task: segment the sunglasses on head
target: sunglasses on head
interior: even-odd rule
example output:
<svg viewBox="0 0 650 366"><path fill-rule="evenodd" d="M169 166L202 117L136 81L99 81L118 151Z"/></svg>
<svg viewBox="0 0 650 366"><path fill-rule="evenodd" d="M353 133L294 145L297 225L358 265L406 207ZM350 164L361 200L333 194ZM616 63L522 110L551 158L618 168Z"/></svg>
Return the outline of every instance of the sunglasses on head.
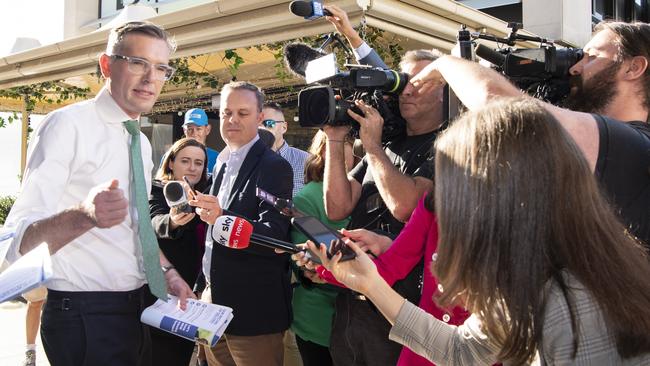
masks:
<svg viewBox="0 0 650 366"><path fill-rule="evenodd" d="M262 121L263 126L267 128L273 128L278 123L283 123L286 121L278 121L271 119L267 119Z"/></svg>

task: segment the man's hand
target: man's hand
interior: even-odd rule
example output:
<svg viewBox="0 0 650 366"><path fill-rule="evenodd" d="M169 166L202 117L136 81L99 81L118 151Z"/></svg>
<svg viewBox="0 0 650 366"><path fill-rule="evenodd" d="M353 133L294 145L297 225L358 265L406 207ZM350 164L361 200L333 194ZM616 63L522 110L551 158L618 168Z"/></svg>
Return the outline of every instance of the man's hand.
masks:
<svg viewBox="0 0 650 366"><path fill-rule="evenodd" d="M332 13L332 16L327 16L324 18L333 24L338 33L342 34L348 41L352 47L356 49L361 45L363 41L353 27L348 17L346 12L339 7L335 5L326 5L322 7Z"/></svg>
<svg viewBox="0 0 650 366"><path fill-rule="evenodd" d="M196 295L192 291L192 290L175 269L170 269L165 273L165 277L169 293L178 297L179 299L179 307L181 310L185 310L187 305L187 299L190 298L196 299Z"/></svg>
<svg viewBox="0 0 650 366"><path fill-rule="evenodd" d="M416 75L412 78L410 78L409 83L413 85L421 94L425 94L430 91L440 86L445 84L446 82L438 70L438 62L434 61L425 67Z"/></svg>
<svg viewBox="0 0 650 366"><path fill-rule="evenodd" d="M385 252L392 244L392 239L386 236L364 229L349 230L343 229L341 231L342 235L354 241L359 248L363 251L366 252L370 251L373 255L378 256Z"/></svg>
<svg viewBox="0 0 650 366"><path fill-rule="evenodd" d="M87 198L82 204L83 210L96 227L101 228L109 228L119 224L125 219L128 212L128 202L125 197L123 190L119 188L119 181L114 178L111 182L94 187L88 194Z"/></svg>
<svg viewBox="0 0 650 366"><path fill-rule="evenodd" d="M196 207L196 214L198 214L201 220L209 224L214 224L217 218L222 215L222 210L219 204L217 197L207 194L197 193L195 199L190 200L189 203L192 206Z"/></svg>
<svg viewBox="0 0 650 366"><path fill-rule="evenodd" d="M383 153L381 142L384 120L378 111L374 108L361 100L358 100L354 102L358 108L363 112L363 116L352 111L352 109L348 109L348 115L360 124L360 130L359 132L360 138L367 153L377 153L381 151Z"/></svg>
<svg viewBox="0 0 650 366"><path fill-rule="evenodd" d="M350 130L350 126L332 126L328 124L324 124L322 128L323 132L327 135L328 140L337 141L344 141Z"/></svg>

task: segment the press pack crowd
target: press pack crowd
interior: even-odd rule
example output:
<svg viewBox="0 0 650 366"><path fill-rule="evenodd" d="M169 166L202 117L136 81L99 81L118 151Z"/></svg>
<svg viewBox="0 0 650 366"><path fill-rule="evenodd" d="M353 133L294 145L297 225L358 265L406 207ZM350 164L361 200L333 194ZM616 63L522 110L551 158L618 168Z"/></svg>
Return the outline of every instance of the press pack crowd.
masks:
<svg viewBox="0 0 650 366"><path fill-rule="evenodd" d="M12 262L45 241L51 254L53 275L33 301L44 300L40 328L43 347L51 365L189 365L191 361L211 365L501 365L505 364L650 365L650 177L650 25L645 23L599 22L579 61L569 69L573 87L562 107L529 97L500 73L481 64L433 50L411 50L403 55L400 68L410 79L398 98L404 130L382 141L384 116L372 105L359 99L347 114L358 123L362 155L348 125L325 125L316 133L308 152L289 146L283 137L289 127L282 106L266 101L260 87L245 81L231 81L220 89L219 132L226 145L219 153L204 145L212 128L203 109L185 111L184 137L172 144L153 173L152 147L138 124L139 116L149 113L174 69L168 64L176 46L168 32L150 22L130 22L112 30L98 64L106 84L94 98L51 112L31 137L21 191L5 223L16 232L7 257ZM191 342L140 323L141 310L169 294L176 295L183 310L189 297L233 308L234 318L215 347ZM253 244L239 251L212 241L212 225L224 214L248 219L257 235L293 243L311 252L288 253ZM345 251L310 241L291 225L291 218L257 196L258 189L292 202L295 209L335 229L345 238ZM344 10L329 4L327 20L346 38L360 64L387 68L377 53L356 33ZM163 189L169 181L182 181L191 210L171 209ZM445 85L454 92L468 110L450 122L445 114Z"/></svg>

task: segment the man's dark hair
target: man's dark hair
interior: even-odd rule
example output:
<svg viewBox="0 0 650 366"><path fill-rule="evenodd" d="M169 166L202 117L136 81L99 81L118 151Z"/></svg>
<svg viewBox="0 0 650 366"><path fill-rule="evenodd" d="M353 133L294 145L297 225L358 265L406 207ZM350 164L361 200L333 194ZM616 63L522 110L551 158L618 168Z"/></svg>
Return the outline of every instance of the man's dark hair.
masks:
<svg viewBox="0 0 650 366"><path fill-rule="evenodd" d="M106 50L106 54L113 55L119 53L124 39L127 35L132 33L145 35L153 38L162 40L166 42L172 54L176 49L176 43L162 27L156 25L150 22L140 21L126 23L118 27L114 28L110 32Z"/></svg>
<svg viewBox="0 0 650 366"><path fill-rule="evenodd" d="M606 30L613 32L617 37L618 49L617 62L621 62L636 56L642 56L650 63L650 24L641 22L628 23L622 22L606 21L600 23L594 28L594 32L597 33ZM650 64L646 69L641 79L644 97L644 107L650 111Z"/></svg>
<svg viewBox="0 0 650 366"><path fill-rule="evenodd" d="M263 104L263 109L272 109L283 114L284 113L282 108L278 103L274 102L267 102Z"/></svg>
<svg viewBox="0 0 650 366"><path fill-rule="evenodd" d="M243 81L232 81L222 87L221 94L223 95L230 92L234 90L246 90L250 91L254 93L257 101L257 106L258 112L262 111L264 100L264 94L262 90L257 86L249 82Z"/></svg>

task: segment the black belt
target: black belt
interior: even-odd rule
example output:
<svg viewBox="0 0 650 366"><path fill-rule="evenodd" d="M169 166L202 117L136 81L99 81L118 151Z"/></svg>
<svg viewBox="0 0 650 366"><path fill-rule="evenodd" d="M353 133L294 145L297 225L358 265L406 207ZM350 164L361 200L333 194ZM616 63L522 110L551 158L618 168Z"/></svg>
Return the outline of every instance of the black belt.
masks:
<svg viewBox="0 0 650 366"><path fill-rule="evenodd" d="M108 304L121 305L134 304L141 308L144 303L145 296L149 291L148 286L146 284L140 288L129 291L66 291L48 290L48 295L46 305L51 308L62 310L80 309L85 306L92 303L110 305Z"/></svg>

